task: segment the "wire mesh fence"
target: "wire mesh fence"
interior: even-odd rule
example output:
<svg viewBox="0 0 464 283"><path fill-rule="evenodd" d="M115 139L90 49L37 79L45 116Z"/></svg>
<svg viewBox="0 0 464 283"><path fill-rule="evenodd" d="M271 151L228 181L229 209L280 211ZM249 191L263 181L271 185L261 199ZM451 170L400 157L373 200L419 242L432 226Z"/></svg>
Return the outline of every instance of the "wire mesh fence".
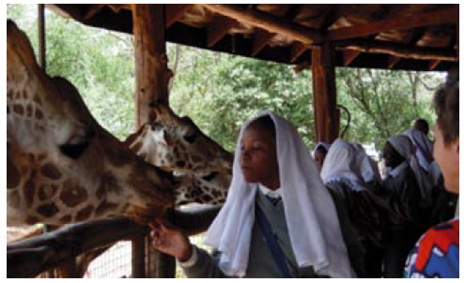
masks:
<svg viewBox="0 0 464 283"><path fill-rule="evenodd" d="M84 278L127 278L132 277L132 245L131 241L119 241L109 249L99 256L92 261L84 275Z"/></svg>

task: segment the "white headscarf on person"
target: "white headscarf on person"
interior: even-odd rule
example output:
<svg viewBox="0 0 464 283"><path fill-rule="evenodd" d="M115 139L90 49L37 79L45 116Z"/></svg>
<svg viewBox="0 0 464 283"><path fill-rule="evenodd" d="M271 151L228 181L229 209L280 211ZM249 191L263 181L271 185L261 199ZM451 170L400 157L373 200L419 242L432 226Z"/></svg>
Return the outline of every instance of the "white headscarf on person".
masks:
<svg viewBox="0 0 464 283"><path fill-rule="evenodd" d="M418 130L414 129L410 129L403 132L402 134L408 136L415 147L415 154L421 167L426 171L429 171L431 163L433 160L433 144L424 133Z"/></svg>
<svg viewBox="0 0 464 283"><path fill-rule="evenodd" d="M321 177L325 185L330 182L343 180L348 183L353 190L357 191L361 191L365 189L365 184L358 166L358 156L356 150L356 146L341 139L337 139L332 145L325 159L321 172Z"/></svg>
<svg viewBox="0 0 464 283"><path fill-rule="evenodd" d="M245 181L239 165L240 145L244 129L254 120L265 115L269 115L275 124L276 134L276 147L279 166L280 186L283 204L285 208L285 217L294 254L299 267L312 266L317 274L333 277L353 277L354 273L351 269L346 247L333 201L327 190L322 183L315 163L298 133L291 123L269 111L266 111L243 125L240 132L235 155L233 169L233 177L226 202L207 232L205 243L213 247L221 252L219 266L226 275L242 277L246 274L248 263L252 227L255 219L255 199L257 184L249 184Z"/></svg>
<svg viewBox="0 0 464 283"><path fill-rule="evenodd" d="M405 160L413 172L416 178L420 191L422 199L429 199L433 186L433 182L427 171L422 169L417 158L415 154L416 150L412 142L408 136L401 134L390 137L387 141L392 145L392 146Z"/></svg>
<svg viewBox="0 0 464 283"><path fill-rule="evenodd" d="M374 159L369 156L362 145L358 143L351 143L355 146L357 165L357 167L360 172L361 176L363 179L364 183L368 183L372 182L381 183L381 177L379 169L377 164Z"/></svg>

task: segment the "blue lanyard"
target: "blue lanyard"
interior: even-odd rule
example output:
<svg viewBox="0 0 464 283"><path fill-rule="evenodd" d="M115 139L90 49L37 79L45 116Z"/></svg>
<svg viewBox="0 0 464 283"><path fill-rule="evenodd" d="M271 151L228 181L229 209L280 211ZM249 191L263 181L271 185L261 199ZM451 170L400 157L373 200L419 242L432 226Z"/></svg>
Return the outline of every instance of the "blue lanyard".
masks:
<svg viewBox="0 0 464 283"><path fill-rule="evenodd" d="M294 278L290 272L286 263L285 257L283 253L272 232L270 224L265 216L263 212L258 205L255 205L255 209L256 219L266 239L266 242L277 265L282 274L286 278Z"/></svg>

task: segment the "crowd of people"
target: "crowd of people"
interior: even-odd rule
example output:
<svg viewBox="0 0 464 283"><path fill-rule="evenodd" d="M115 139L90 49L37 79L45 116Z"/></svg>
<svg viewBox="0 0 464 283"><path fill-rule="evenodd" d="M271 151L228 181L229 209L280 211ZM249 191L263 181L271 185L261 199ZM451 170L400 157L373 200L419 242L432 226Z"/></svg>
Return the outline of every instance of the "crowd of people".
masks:
<svg viewBox="0 0 464 283"><path fill-rule="evenodd" d="M338 139L331 144L319 142L311 155L292 123L268 110L242 125L239 136L233 166L233 176L226 202L207 232L205 243L214 249L212 254L192 244L183 232L165 221L158 220L153 224L151 234L153 247L164 253L174 256L189 277L263 277L271 278L296 277L365 277L369 278L392 277L459 277L459 224L457 204L459 189L459 93L458 80L450 80L435 93L434 102L437 118L434 129L434 146L429 137L428 122L417 118L412 127L387 139L383 151L383 161L387 169L386 175L382 178L376 161L368 155L360 144Z"/></svg>

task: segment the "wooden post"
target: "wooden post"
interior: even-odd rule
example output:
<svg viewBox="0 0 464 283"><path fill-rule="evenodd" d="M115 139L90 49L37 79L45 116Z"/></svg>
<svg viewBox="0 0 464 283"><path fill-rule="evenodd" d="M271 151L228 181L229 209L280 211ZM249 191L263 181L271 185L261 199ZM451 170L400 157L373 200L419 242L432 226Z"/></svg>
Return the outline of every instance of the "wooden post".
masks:
<svg viewBox="0 0 464 283"><path fill-rule="evenodd" d="M336 84L335 79L334 48L330 42L326 42L320 46L317 46L312 49L312 63L313 85L313 91L314 95L313 100L313 105L315 118L316 142L321 141L332 143L339 136L340 112L336 106Z"/></svg>
<svg viewBox="0 0 464 283"><path fill-rule="evenodd" d="M167 66L167 61L165 35L165 5L161 4L152 5L142 4L132 4L133 30L135 55L136 83L136 95L137 127L150 120L150 104L155 101L168 104L168 86L172 73ZM145 275L148 277L175 277L175 263L174 259L158 252L152 248L148 237L143 243L137 240L138 245L144 244L147 257Z"/></svg>
<svg viewBox="0 0 464 283"><path fill-rule="evenodd" d="M136 80L136 97L137 127L148 121L149 121L149 106L151 102L156 101L162 102L168 104L168 85L169 81L172 76L172 72L167 67L167 61L165 37L165 5L132 4L132 9L135 58Z"/></svg>
<svg viewBox="0 0 464 283"><path fill-rule="evenodd" d="M38 4L38 27L39 47L39 64L45 72L46 66L46 47L45 28L45 24L44 9L45 5L43 4Z"/></svg>

